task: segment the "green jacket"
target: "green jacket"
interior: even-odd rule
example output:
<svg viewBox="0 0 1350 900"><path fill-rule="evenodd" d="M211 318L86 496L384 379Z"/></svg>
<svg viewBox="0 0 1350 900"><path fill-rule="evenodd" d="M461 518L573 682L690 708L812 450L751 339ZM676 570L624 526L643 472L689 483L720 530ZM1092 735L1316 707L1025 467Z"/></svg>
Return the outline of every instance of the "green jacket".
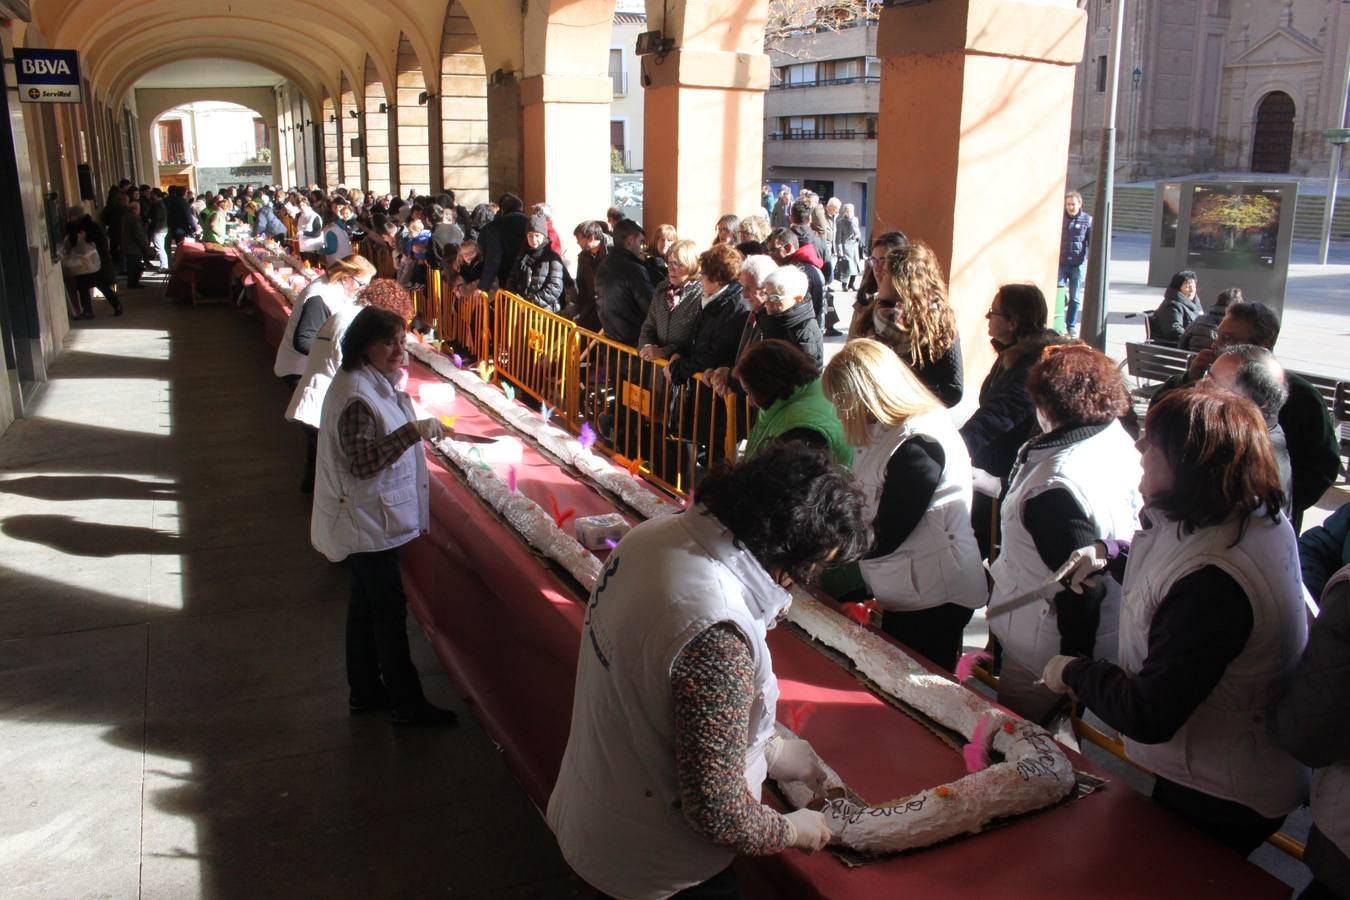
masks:
<svg viewBox="0 0 1350 900"><path fill-rule="evenodd" d="M771 441L791 431L804 428L818 432L826 441L831 455L835 461L844 466L852 465L853 451L844 438L843 427L831 402L823 395L820 378L793 391L789 397L777 401L761 412L747 439L746 456L752 455Z"/></svg>

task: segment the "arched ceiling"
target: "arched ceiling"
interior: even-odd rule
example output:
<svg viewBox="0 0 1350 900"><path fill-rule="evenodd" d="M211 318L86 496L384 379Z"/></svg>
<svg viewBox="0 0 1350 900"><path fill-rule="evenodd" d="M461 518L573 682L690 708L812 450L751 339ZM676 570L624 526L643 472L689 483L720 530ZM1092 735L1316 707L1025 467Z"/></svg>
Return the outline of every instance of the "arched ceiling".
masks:
<svg viewBox="0 0 1350 900"><path fill-rule="evenodd" d="M523 54L521 5L501 0L335 0L227 0L186 10L180 0L33 0L34 24L48 46L73 48L81 51L83 68L97 96L113 103L120 102L139 76L166 61L192 58L192 54L247 60L274 70L298 84L317 109L323 94L335 94L342 74L359 89L364 82L365 60L369 55L388 96L395 95L397 52L401 36L406 36L418 59L428 90L436 90L439 81L441 36L449 4L459 3L479 34L488 70L519 71Z"/></svg>

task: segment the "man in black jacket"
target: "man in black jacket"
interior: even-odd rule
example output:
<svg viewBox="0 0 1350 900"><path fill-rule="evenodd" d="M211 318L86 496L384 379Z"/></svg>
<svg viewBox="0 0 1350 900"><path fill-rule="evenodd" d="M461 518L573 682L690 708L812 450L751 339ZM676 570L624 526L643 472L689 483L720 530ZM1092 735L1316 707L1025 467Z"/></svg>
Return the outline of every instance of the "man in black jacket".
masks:
<svg viewBox="0 0 1350 900"><path fill-rule="evenodd" d="M484 259L484 268L479 284L480 289L490 294L500 277L503 281L514 268L518 258L525 248L525 236L530 227L528 218L523 211L523 202L519 196L509 193L501 196L498 201L499 213L482 231L479 238L480 249Z"/></svg>
<svg viewBox="0 0 1350 900"><path fill-rule="evenodd" d="M642 258L641 249L645 234L641 226L629 219L623 219L614 226L614 245L596 271L595 286L599 316L605 335L616 342L635 347L655 289L649 271Z"/></svg>
<svg viewBox="0 0 1350 900"><path fill-rule="evenodd" d="M541 214L531 217L529 230L526 235L526 251L519 256L515 267L508 276L505 283L505 289L536 305L553 312L559 311L564 289L564 276L565 268L562 260L549 244L547 218Z"/></svg>
<svg viewBox="0 0 1350 900"><path fill-rule="evenodd" d="M796 233L788 229L775 229L766 241L767 254L781 266L791 266L800 271L806 279L813 312L823 331L826 310L825 283L821 271L815 264L810 252L811 244L800 245Z"/></svg>
<svg viewBox="0 0 1350 900"><path fill-rule="evenodd" d="M575 305L569 312L570 316L580 327L597 332L602 328L597 305L596 278L598 268L602 265L608 254L607 234L599 221L586 221L577 226L573 233L579 248L576 281L577 294Z"/></svg>
<svg viewBox="0 0 1350 900"><path fill-rule="evenodd" d="M1339 470L1339 445L1335 428L1319 390L1305 379L1285 371L1289 396L1278 413L1278 423L1283 430L1291 469L1293 490L1291 520L1297 534L1300 529L1303 511L1317 503L1334 481ZM1204 378L1216 358L1228 348L1243 344L1251 344L1273 352L1281 326L1278 316L1264 304L1252 301L1230 303L1219 326L1217 338L1209 350L1201 351L1193 357L1187 371L1166 381L1150 400L1151 404L1172 390Z"/></svg>
<svg viewBox="0 0 1350 900"><path fill-rule="evenodd" d="M433 204L430 211L433 226L426 250L426 264L429 270L439 270L452 261L459 244L464 240L464 233L457 223L455 207Z"/></svg>

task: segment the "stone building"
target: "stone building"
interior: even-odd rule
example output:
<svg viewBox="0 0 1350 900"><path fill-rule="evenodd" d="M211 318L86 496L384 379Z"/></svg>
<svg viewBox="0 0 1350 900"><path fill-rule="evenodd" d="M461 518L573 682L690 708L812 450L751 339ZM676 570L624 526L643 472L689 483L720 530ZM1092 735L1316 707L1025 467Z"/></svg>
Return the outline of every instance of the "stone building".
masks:
<svg viewBox="0 0 1350 900"><path fill-rule="evenodd" d="M1141 0L1126 7L1118 112L1117 179L1127 181L1219 171L1317 175L1325 172L1331 149L1319 132L1336 124L1350 43L1350 9L1340 0ZM1088 187L1095 179L1104 108L1112 15L1111 0L1085 0L1089 17L1087 45L1076 79L1068 183Z"/></svg>

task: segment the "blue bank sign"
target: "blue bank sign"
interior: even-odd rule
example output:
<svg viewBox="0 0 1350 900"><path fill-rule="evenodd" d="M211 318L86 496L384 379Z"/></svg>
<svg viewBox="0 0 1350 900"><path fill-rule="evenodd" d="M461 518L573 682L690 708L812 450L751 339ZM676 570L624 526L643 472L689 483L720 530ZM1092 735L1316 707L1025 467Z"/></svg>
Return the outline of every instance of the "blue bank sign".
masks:
<svg viewBox="0 0 1350 900"><path fill-rule="evenodd" d="M81 83L78 54L73 50L26 49L14 48L14 60L19 98L23 102L56 103L78 103L81 99Z"/></svg>

